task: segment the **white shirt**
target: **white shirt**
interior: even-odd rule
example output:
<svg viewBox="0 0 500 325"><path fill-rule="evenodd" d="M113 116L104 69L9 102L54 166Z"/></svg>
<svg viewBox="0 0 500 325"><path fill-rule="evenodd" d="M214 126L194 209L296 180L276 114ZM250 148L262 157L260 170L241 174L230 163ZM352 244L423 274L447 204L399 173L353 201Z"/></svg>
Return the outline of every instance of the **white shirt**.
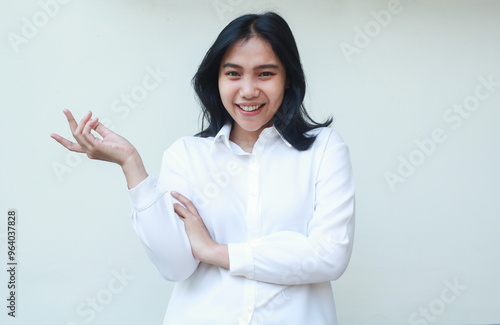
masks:
<svg viewBox="0 0 500 325"><path fill-rule="evenodd" d="M336 324L336 313L330 281L338 278L346 269L351 255L354 230L354 188L348 148L338 133L328 128L319 128L310 132L318 135L313 145L306 151L297 151L280 135L274 126L263 130L251 153L247 153L229 139L231 124L226 124L214 138L186 137L177 140L164 154L159 177L151 176L129 191L133 207L132 224L153 263L164 278L176 282L166 314L164 324L173 325L215 325L256 324L271 325ZM193 257L183 223L173 210L174 200L168 191L176 191L186 196L194 203L210 234L217 243L228 244L230 270L200 262Z"/></svg>

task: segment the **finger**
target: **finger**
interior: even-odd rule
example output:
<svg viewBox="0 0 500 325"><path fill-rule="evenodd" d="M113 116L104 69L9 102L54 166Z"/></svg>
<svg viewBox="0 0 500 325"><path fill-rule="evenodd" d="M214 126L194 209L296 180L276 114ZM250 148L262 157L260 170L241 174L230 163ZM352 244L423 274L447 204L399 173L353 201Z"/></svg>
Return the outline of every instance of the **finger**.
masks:
<svg viewBox="0 0 500 325"><path fill-rule="evenodd" d="M83 134L86 138L89 144L96 145L94 144L102 142L102 139L99 138L92 134L91 131L96 129L96 127L100 124L98 118L93 118L88 122L84 129ZM103 138L104 136L100 134Z"/></svg>
<svg viewBox="0 0 500 325"><path fill-rule="evenodd" d="M76 134L81 134L83 130L86 125L86 124L90 119L92 115L92 113L90 110L82 119L77 127L75 131Z"/></svg>
<svg viewBox="0 0 500 325"><path fill-rule="evenodd" d="M82 153L84 153L84 151L80 145L72 142L68 140L57 134L51 134L50 136L66 148L71 151Z"/></svg>
<svg viewBox="0 0 500 325"><path fill-rule="evenodd" d="M112 131L105 126L97 120L96 123L96 124L93 128L97 133L103 137L104 137L114 132Z"/></svg>
<svg viewBox="0 0 500 325"><path fill-rule="evenodd" d="M181 194L177 192L173 191L171 191L171 195L185 206L190 212L198 214L196 213L198 213L196 208L192 202L187 198Z"/></svg>
<svg viewBox="0 0 500 325"><path fill-rule="evenodd" d="M64 109L63 112L66 116L67 119L69 123L70 129L72 132L73 134L76 129L78 125L74 118L72 114L68 109Z"/></svg>
<svg viewBox="0 0 500 325"><path fill-rule="evenodd" d="M77 152L85 152L85 151L80 143L84 145L86 144L84 143L83 143L81 138L79 139L77 135L78 135L78 128L79 126L75 120L73 115L70 110L66 109L62 110L66 116L70 126L73 135L79 144L76 144L66 139L62 138L64 142L58 141L58 142L62 144L64 146L69 150ZM89 111L87 114L91 113Z"/></svg>
<svg viewBox="0 0 500 325"><path fill-rule="evenodd" d="M89 134L92 129L94 129L95 126L98 121L98 119L97 118L93 118L89 120L84 127L82 134L86 135Z"/></svg>
<svg viewBox="0 0 500 325"><path fill-rule="evenodd" d="M79 126L75 135L74 134L75 138L87 152L93 147L97 138L89 132L92 130L92 127L96 120L96 118L90 118L92 114L90 110L82 120Z"/></svg>
<svg viewBox="0 0 500 325"><path fill-rule="evenodd" d="M174 203L173 208L174 206L174 210L179 217L184 221L184 219L190 216L190 213L185 207L178 203Z"/></svg>

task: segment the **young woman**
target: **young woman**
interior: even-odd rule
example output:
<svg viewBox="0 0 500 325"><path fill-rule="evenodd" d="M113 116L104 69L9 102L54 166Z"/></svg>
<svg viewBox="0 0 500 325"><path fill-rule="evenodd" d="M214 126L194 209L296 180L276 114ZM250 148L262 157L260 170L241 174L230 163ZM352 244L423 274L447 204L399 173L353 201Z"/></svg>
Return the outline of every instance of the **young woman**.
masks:
<svg viewBox="0 0 500 325"><path fill-rule="evenodd" d="M261 15L245 15L234 20L223 30L204 58L193 80L208 125L197 136L180 138L165 152L159 177L148 175L136 149L125 139L107 129L89 112L78 125L69 110L64 111L77 144L54 134L53 138L71 151L86 153L89 158L114 162L121 166L126 177L133 208L132 223L150 258L163 277L176 283L166 314L164 324L315 324L336 324L336 314L330 281L337 279L346 269L351 254L354 230L354 189L348 148L339 135L328 127L330 120L322 124L311 121L302 104L305 93L305 79L294 38L286 22L274 12ZM92 136L91 129L100 134L102 139Z"/></svg>

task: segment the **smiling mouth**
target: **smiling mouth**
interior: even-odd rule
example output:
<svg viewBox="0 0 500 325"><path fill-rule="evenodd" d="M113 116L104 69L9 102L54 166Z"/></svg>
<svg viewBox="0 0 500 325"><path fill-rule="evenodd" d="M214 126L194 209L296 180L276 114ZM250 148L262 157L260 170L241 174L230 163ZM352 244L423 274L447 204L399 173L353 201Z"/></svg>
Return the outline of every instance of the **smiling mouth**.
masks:
<svg viewBox="0 0 500 325"><path fill-rule="evenodd" d="M264 106L264 104L249 106L245 106L238 104L237 105L238 107L244 111L249 112L255 111L263 106Z"/></svg>

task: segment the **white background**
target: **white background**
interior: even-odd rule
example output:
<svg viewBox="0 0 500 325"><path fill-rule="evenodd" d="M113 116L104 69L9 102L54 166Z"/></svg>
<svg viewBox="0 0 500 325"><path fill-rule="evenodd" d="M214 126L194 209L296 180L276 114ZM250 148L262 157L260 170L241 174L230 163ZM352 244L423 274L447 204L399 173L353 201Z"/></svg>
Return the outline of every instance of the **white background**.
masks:
<svg viewBox="0 0 500 325"><path fill-rule="evenodd" d="M357 191L357 221L355 247L350 265L343 277L333 284L340 324L487 324L500 322L500 219L499 207L500 155L500 1L376 1L144 0L30 1L0 0L0 150L0 252L1 270L7 269L7 210L17 208L17 318L7 317L8 273L0 272L1 324L96 325L100 324L161 324L173 285L159 277L128 222L131 210L123 174L118 166L70 154L48 136L53 132L71 136L62 109L71 109L78 121L89 109L137 146L150 173L158 173L163 151L177 138L198 132L200 112L190 81L205 53L225 24L243 12L275 10L284 16L296 36L308 82L307 108L319 121L333 114L335 125L350 147ZM160 71L154 89L142 91L143 80L152 70ZM121 96L130 96L136 105L125 105ZM437 131L440 143L429 140ZM488 89L479 80L492 80ZM461 113L453 107L466 104Z"/></svg>

